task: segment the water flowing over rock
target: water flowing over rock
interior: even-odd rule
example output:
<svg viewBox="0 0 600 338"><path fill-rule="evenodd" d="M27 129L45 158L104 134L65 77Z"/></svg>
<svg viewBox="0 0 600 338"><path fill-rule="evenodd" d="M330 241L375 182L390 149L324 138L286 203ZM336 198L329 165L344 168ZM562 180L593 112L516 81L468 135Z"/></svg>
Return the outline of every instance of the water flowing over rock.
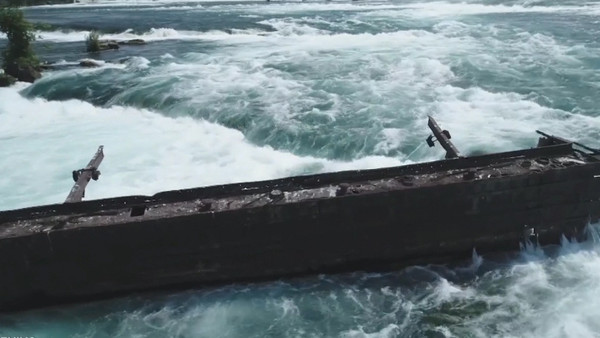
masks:
<svg viewBox="0 0 600 338"><path fill-rule="evenodd" d="M103 41L100 41L99 45L100 51L111 50L118 50L119 48L119 44L117 41L113 40L107 40Z"/></svg>
<svg viewBox="0 0 600 338"><path fill-rule="evenodd" d="M79 66L89 68L93 68L100 67L101 65L101 64L91 59L84 59L79 62Z"/></svg>

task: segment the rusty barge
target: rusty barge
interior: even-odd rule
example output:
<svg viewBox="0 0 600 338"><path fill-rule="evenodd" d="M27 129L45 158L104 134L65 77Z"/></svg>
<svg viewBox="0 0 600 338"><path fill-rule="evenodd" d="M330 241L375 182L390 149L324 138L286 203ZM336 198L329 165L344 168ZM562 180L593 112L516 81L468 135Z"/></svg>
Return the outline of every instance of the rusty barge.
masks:
<svg viewBox="0 0 600 338"><path fill-rule="evenodd" d="M67 302L93 299L139 291L179 287L195 287L244 281L264 280L318 273L393 269L411 264L435 262L469 257L475 247L480 254L497 251L517 250L525 240L543 244L558 243L561 237L584 239L586 225L600 216L600 151L543 132L535 148L463 158L450 140L450 134L430 118L429 125L434 134L426 140L431 147L436 141L446 149L447 158L439 161L388 168L339 172L163 192L150 196L130 196L81 202L87 181L98 178L98 166L103 156L101 148L86 168L72 173L76 183L65 203L0 212L0 311L9 311Z"/></svg>

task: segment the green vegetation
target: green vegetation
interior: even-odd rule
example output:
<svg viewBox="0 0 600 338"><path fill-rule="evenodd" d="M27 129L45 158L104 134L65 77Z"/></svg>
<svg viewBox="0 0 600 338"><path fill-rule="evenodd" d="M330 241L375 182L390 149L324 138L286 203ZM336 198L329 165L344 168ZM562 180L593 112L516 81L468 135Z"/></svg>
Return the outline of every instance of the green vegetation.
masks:
<svg viewBox="0 0 600 338"><path fill-rule="evenodd" d="M95 31L91 31L87 37L86 38L86 48L87 52L97 52L101 50L100 42L99 37L99 33Z"/></svg>
<svg viewBox="0 0 600 338"><path fill-rule="evenodd" d="M5 7L0 9L0 31L6 34L8 39L8 44L6 48L2 53L3 61L3 68L7 74L12 75L10 69L28 67L39 68L39 61L32 49L31 44L35 39L35 35L33 31L33 26L25 19L22 11L19 8Z"/></svg>

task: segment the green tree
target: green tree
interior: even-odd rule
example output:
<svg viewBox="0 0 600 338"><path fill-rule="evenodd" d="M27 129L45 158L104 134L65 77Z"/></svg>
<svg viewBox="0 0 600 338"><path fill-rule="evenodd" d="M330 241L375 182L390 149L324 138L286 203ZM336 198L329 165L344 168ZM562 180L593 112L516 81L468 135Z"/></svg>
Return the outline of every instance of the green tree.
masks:
<svg viewBox="0 0 600 338"><path fill-rule="evenodd" d="M34 52L31 45L35 39L35 35L33 31L33 26L24 18L24 14L20 9L11 7L0 8L0 31L6 34L8 39L8 44L6 48L2 53L3 61L3 67L5 70L12 65L17 65L20 67L30 66L36 68L39 66L39 61Z"/></svg>

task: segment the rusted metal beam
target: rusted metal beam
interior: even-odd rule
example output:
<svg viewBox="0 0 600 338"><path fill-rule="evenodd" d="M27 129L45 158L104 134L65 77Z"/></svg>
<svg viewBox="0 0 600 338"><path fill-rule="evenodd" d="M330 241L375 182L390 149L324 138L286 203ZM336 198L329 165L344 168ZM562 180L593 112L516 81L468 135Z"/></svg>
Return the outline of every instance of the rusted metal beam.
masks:
<svg viewBox="0 0 600 338"><path fill-rule="evenodd" d="M428 125L436 139L440 144L446 151L446 158L456 158L461 157L459 152L450 140L451 137L449 131L441 129L433 117L428 116L429 120ZM431 135L427 140L428 145L431 147L434 145L433 137Z"/></svg>
<svg viewBox="0 0 600 338"><path fill-rule="evenodd" d="M65 202L65 203L69 203L80 202L83 198L85 193L85 189L90 179L98 180L100 173L101 172L97 170L102 161L104 157L103 150L103 146L101 145L86 167L82 169L76 170L73 171L73 179L75 182Z"/></svg>

